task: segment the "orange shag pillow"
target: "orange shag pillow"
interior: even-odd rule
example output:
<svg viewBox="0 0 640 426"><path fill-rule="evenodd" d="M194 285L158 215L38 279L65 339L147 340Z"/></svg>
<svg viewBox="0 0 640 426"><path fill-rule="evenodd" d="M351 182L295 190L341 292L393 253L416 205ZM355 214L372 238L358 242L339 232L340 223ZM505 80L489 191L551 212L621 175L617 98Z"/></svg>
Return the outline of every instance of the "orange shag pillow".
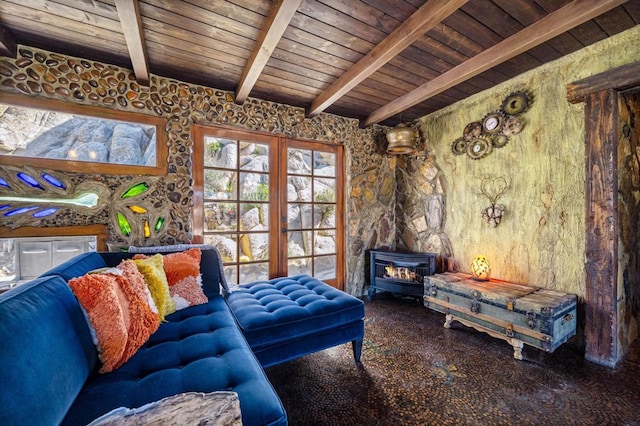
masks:
<svg viewBox="0 0 640 426"><path fill-rule="evenodd" d="M158 328L160 323L157 312L154 312L148 302L149 298L148 291L143 276L139 271L133 260L123 260L117 268L122 271L122 276L117 277L118 283L128 299L129 305L129 315L131 319L128 335L127 343L121 360L123 364L141 347Z"/></svg>
<svg viewBox="0 0 640 426"><path fill-rule="evenodd" d="M189 276L200 277L200 269L201 253L200 249L193 248L185 251L167 254L163 256L164 264L164 268L168 283L172 285Z"/></svg>
<svg viewBox="0 0 640 426"><path fill-rule="evenodd" d="M113 370L121 365L128 339L128 332L130 325L129 305L126 296L117 281L115 275L109 274L87 274L81 277L71 279L68 284L83 307L95 332L98 343L98 350L100 358L103 364L99 373L105 373Z"/></svg>
<svg viewBox="0 0 640 426"><path fill-rule="evenodd" d="M176 310L199 304L206 303L208 300L203 291L201 285L200 263L201 259L201 250L198 248L194 248L181 252L173 253L164 255L164 268L168 283L171 296L176 306Z"/></svg>
<svg viewBox="0 0 640 426"><path fill-rule="evenodd" d="M187 307L207 303L208 299L203 292L201 285L197 278L192 276L188 276L169 287L173 299L177 310L186 308Z"/></svg>

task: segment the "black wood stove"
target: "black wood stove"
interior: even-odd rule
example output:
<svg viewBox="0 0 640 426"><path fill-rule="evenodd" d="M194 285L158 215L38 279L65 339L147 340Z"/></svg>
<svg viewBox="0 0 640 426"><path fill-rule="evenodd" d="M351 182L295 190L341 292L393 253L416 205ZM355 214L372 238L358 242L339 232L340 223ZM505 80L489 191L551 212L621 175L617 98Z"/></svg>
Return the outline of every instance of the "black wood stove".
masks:
<svg viewBox="0 0 640 426"><path fill-rule="evenodd" d="M435 265L436 255L432 253L421 253L401 252L377 250L370 250L370 285L368 293L369 298L378 291L385 291L401 295L416 296L421 298L424 294L423 280L424 276L433 275L435 272Z"/></svg>

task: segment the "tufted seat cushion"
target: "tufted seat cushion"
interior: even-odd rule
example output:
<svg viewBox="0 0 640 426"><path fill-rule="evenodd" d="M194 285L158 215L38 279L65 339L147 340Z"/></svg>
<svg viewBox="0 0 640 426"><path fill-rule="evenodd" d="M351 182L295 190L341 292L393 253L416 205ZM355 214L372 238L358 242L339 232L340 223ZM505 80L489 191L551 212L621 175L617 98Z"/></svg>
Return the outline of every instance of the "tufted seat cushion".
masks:
<svg viewBox="0 0 640 426"><path fill-rule="evenodd" d="M277 358L279 362L320 349L313 340L317 338L325 340L319 346L327 347L352 340L362 339L363 333L364 304L361 300L308 275L299 275L243 284L232 290L225 299L250 345L263 366L272 364L261 355L265 349L295 341L300 342L294 353L287 353L286 349L280 350Z"/></svg>
<svg viewBox="0 0 640 426"><path fill-rule="evenodd" d="M97 376L84 387L65 418L64 424L85 424L113 409L123 406L133 408L182 392L209 392L213 389L238 392L244 425L263 425L286 424L286 415L281 403L234 321L222 297L218 296L211 299L208 303L189 307L166 317L167 323L162 324L158 330L126 364L110 373Z"/></svg>

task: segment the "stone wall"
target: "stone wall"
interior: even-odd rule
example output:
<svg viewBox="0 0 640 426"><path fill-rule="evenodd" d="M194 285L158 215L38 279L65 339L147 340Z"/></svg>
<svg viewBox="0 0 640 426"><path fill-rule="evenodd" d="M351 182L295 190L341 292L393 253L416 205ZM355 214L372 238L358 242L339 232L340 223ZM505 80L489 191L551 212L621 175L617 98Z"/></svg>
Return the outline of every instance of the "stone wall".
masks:
<svg viewBox="0 0 640 426"><path fill-rule="evenodd" d="M447 182L444 174L438 166L433 155L428 154L426 158L406 157L400 157L400 166L396 168L397 189L396 220L396 247L401 250L436 253L437 271L440 272L447 269L447 260L452 254L451 242L445 231L446 209L446 194Z"/></svg>
<svg viewBox="0 0 640 426"><path fill-rule="evenodd" d="M219 124L290 137L345 145L347 168L347 267L346 290L354 294L363 294L365 284L364 261L366 249L394 244L395 171L392 163L382 155L384 130L380 125L360 130L357 120L326 114L306 119L304 109L250 98L242 106L233 103L233 93L152 75L149 88L138 85L131 70L111 65L20 46L17 58L0 57L0 91L28 96L61 100L78 104L100 106L122 111L136 112L165 118L169 152L167 176L120 176L74 172L46 171L66 184L66 193L75 194L81 189L90 188L100 193L100 204L90 209L64 207L51 216L42 219L27 215L7 217L0 215L0 226L16 227L23 226L49 227L96 224L109 226L109 243L113 246L170 244L190 242L193 238L192 217L193 196L191 171L193 145L192 124L213 125ZM135 200L158 216L158 211L167 217L164 227L145 238L143 226L134 221L130 235L122 235L118 226L117 214L123 191L140 182L150 187ZM11 181L20 170L38 176L42 171L31 168L0 166L0 175ZM39 189L20 188L21 194L30 197L43 196ZM16 194L1 186L0 194ZM52 191L60 197L60 189Z"/></svg>

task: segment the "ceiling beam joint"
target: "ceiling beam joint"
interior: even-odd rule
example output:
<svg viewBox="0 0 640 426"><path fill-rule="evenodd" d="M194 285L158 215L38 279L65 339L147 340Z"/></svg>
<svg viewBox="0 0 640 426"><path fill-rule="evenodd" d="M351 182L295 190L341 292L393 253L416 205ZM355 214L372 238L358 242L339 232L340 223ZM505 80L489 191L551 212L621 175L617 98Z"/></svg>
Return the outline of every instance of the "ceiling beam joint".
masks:
<svg viewBox="0 0 640 426"><path fill-rule="evenodd" d="M114 0L129 53L133 69L137 82L142 85L148 86L150 79L147 56L144 37L144 31L140 14L138 0Z"/></svg>
<svg viewBox="0 0 640 426"><path fill-rule="evenodd" d="M240 80L237 87L235 97L235 103L242 104L246 100L258 79L271 55L288 26L296 11L303 0L276 0L249 57Z"/></svg>
<svg viewBox="0 0 640 426"><path fill-rule="evenodd" d="M308 116L313 116L322 112L388 62L438 24L465 4L468 0L430 0L417 10L404 22L348 70L313 101L307 113Z"/></svg>

